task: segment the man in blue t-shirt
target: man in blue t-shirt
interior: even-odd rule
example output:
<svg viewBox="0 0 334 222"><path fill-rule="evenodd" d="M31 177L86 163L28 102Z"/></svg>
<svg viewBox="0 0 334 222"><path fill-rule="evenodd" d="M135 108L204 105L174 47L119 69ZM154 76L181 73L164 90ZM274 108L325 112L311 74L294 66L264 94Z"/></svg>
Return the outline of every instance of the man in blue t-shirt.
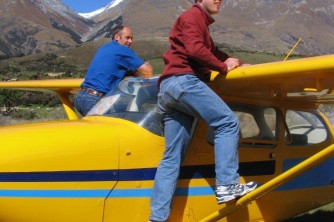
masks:
<svg viewBox="0 0 334 222"><path fill-rule="evenodd" d="M74 102L75 107L81 115L85 116L88 112L105 94L114 89L121 80L127 75L137 76L141 74L145 78L151 77L153 73L153 68L151 64L138 57L130 47L132 43L133 37L131 29L125 26L118 26L115 30L112 36L112 41L99 48L94 57L88 69L88 71L84 81L81 85L81 89L77 95Z"/></svg>

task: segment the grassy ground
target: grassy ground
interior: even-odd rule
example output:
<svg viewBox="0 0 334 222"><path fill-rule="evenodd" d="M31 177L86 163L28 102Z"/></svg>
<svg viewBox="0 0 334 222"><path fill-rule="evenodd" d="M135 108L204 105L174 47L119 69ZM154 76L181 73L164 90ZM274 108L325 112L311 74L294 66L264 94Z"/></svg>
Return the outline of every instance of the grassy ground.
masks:
<svg viewBox="0 0 334 222"><path fill-rule="evenodd" d="M291 219L284 221L285 222L334 222L334 202L330 204L329 204L315 210L313 210L307 213L303 214Z"/></svg>
<svg viewBox="0 0 334 222"><path fill-rule="evenodd" d="M67 119L67 117L63 107L59 106L60 107L50 108L41 107L29 108L20 108L16 111L13 111L10 116L8 115L4 115L4 113L0 113L0 126L10 125L14 125L32 122L39 122L57 120L63 120Z"/></svg>

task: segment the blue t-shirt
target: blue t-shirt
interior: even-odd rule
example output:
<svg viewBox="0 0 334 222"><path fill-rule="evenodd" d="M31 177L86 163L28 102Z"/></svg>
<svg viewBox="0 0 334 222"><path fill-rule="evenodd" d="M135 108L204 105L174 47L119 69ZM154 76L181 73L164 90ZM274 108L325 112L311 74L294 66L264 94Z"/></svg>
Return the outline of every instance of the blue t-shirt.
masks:
<svg viewBox="0 0 334 222"><path fill-rule="evenodd" d="M135 72L140 66L144 64L144 60L140 58L129 48L120 44L114 40L99 48L94 57L88 69L88 71L84 81L80 87L91 88L100 92L105 93L109 92L112 89L123 79L128 71Z"/></svg>

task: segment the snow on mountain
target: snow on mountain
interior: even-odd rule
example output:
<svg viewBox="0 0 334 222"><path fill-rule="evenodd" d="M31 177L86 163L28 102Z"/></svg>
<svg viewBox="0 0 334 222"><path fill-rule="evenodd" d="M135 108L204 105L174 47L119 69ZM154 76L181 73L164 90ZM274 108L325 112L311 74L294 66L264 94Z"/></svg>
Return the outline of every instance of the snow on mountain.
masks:
<svg viewBox="0 0 334 222"><path fill-rule="evenodd" d="M90 19L110 9L116 6L124 0L112 0L109 4L104 7L101 8L92 12L86 13L79 13L79 15L85 18Z"/></svg>

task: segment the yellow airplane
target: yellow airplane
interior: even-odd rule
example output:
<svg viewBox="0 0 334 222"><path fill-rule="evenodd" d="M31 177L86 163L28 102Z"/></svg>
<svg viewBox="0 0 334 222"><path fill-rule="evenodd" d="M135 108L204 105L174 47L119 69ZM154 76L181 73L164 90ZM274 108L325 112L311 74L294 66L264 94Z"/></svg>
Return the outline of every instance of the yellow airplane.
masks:
<svg viewBox="0 0 334 222"><path fill-rule="evenodd" d="M156 107L157 94L156 77L146 80L128 78L119 83L118 93L103 98L84 119L78 117L68 97L79 90L82 79L17 81L13 82L0 82L0 88L39 91L49 91L59 94L69 120L35 123L0 127L0 221L9 222L57 222L61 221L82 222L148 221L149 213L149 203L156 169L164 150L164 140L160 114ZM240 67L232 71L226 76L219 75L208 85L228 103L240 119L241 133L239 144L240 168L241 182L257 181L260 185L257 189L235 201L218 206L214 193L214 177L213 133L201 119L193 122L192 139L181 172L169 221L175 222L240 221L281 221L327 204L334 202L334 139L333 118L319 109L319 105L329 105L334 103L334 55L314 57Z"/></svg>

